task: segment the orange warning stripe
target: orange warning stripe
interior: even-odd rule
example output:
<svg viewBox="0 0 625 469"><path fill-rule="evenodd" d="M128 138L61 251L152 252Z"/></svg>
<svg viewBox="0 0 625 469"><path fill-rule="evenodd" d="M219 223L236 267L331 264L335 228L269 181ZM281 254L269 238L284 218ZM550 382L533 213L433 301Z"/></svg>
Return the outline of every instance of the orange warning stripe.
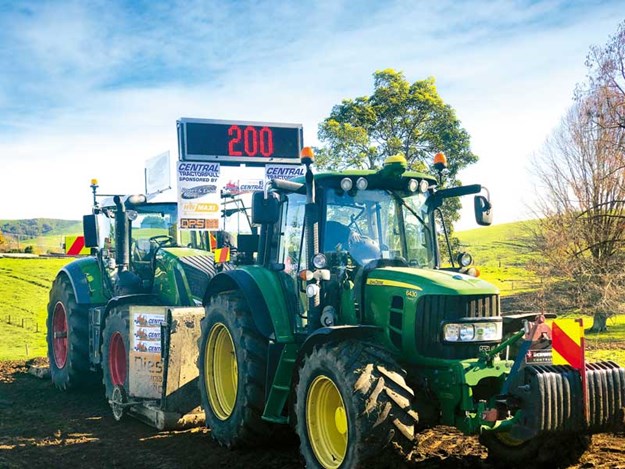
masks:
<svg viewBox="0 0 625 469"><path fill-rule="evenodd" d="M585 366L584 353L583 332L583 328L580 323L578 330L575 325L567 327L555 320L552 325L552 347L554 354L554 364L558 364L562 361L569 364L574 368L578 370L584 370Z"/></svg>
<svg viewBox="0 0 625 469"><path fill-rule="evenodd" d="M216 249L214 250L215 262L219 263L228 262L230 259L230 248L228 247L223 247L225 248Z"/></svg>

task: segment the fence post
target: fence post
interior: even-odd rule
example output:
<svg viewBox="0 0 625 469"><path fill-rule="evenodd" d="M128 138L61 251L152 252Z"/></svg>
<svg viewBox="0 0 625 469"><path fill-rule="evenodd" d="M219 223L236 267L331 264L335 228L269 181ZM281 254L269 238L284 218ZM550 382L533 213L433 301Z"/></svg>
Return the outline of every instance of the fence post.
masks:
<svg viewBox="0 0 625 469"><path fill-rule="evenodd" d="M29 356L29 348L28 343L25 343L26 354L26 358L30 357Z"/></svg>

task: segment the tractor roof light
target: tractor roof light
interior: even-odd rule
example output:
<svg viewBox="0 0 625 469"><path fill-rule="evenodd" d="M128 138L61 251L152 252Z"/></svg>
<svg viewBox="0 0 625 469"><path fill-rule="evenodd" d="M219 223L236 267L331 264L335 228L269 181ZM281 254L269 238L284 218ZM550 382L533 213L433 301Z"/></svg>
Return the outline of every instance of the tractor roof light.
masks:
<svg viewBox="0 0 625 469"><path fill-rule="evenodd" d="M415 179L409 179L407 185L408 191L413 193L417 191L419 188L419 184L417 180Z"/></svg>
<svg viewBox="0 0 625 469"><path fill-rule="evenodd" d="M356 188L359 190L366 190L368 186L368 182L366 178L362 177L359 177L356 182Z"/></svg>
<svg viewBox="0 0 625 469"><path fill-rule="evenodd" d="M300 153L300 159L302 164L307 165L312 164L314 161L314 153L312 147L303 147Z"/></svg>
<svg viewBox="0 0 625 469"><path fill-rule="evenodd" d="M347 192L351 190L353 186L353 181L348 177L344 177L340 182L340 186L343 191Z"/></svg>
<svg viewBox="0 0 625 469"><path fill-rule="evenodd" d="M438 152L434 157L433 164L434 162L434 167L437 171L441 171L446 168L447 168L447 159L443 152Z"/></svg>
<svg viewBox="0 0 625 469"><path fill-rule="evenodd" d="M430 187L429 181L425 179L422 179L419 183L419 192L424 193L426 193L429 189L429 185Z"/></svg>

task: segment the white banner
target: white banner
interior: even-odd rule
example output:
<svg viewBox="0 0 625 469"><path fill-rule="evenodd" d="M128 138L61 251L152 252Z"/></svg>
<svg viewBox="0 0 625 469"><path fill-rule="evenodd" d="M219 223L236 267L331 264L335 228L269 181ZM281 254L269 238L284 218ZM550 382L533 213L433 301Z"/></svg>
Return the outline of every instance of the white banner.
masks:
<svg viewBox="0 0 625 469"><path fill-rule="evenodd" d="M219 229L220 219L220 164L212 162L203 163L179 161L177 168L178 205L178 227L182 230L194 229L205 230L214 230Z"/></svg>

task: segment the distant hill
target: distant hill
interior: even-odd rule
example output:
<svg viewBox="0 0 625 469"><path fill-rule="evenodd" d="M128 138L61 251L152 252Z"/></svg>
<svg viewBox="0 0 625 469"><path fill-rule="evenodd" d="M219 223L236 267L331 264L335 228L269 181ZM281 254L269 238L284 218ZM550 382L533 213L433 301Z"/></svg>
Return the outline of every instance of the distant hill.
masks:
<svg viewBox="0 0 625 469"><path fill-rule="evenodd" d="M39 253L56 252L54 253L63 252L63 244L65 236L82 234L82 221L76 220L66 220L46 218L37 218L33 219L11 220L0 220L0 233L5 242L0 244L0 250L7 251L23 251L26 247L30 246L33 252Z"/></svg>
<svg viewBox="0 0 625 469"><path fill-rule="evenodd" d="M19 235L28 238L34 238L42 235L63 234L76 231L82 231L82 222L77 220L66 220L46 218L37 218L33 219L9 220L0 220L0 230L6 235Z"/></svg>

